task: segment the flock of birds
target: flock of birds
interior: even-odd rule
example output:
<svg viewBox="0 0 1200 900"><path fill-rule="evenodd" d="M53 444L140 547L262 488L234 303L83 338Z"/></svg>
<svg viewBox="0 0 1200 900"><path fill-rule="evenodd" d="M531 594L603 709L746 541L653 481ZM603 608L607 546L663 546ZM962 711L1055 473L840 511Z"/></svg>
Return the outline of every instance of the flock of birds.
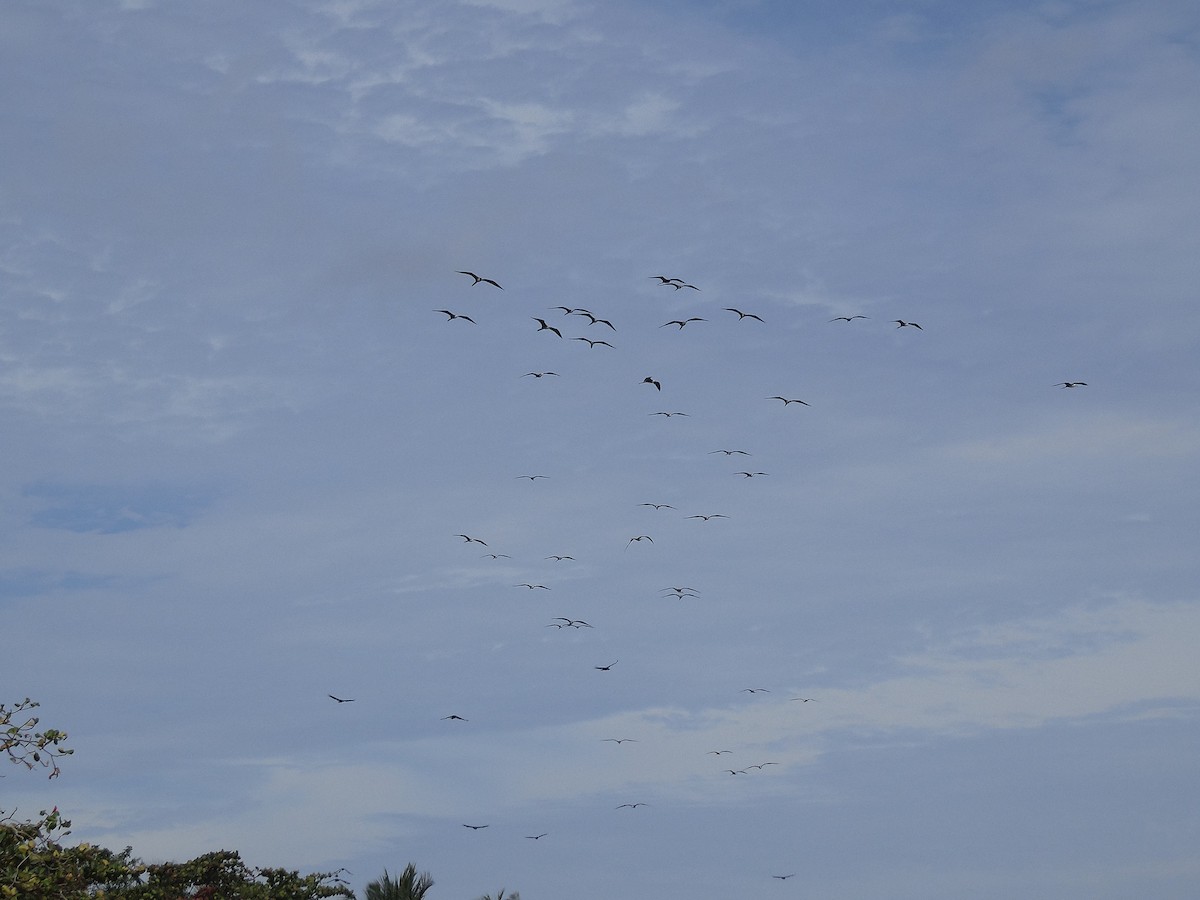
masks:
<svg viewBox="0 0 1200 900"><path fill-rule="evenodd" d="M619 332L613 322L587 309L562 305L549 309L562 315L553 321L543 316L529 315L537 325L534 334L588 344L589 349L616 349L607 339L563 335L565 323L576 320L586 321L585 329L598 326L606 337ZM512 558L509 554L498 552L481 537L462 532L452 535L468 547L473 545L485 550L481 557L494 561ZM543 626L558 631L593 629L594 625L583 619L559 615ZM681 278L662 275L648 276L663 288L701 292L700 287ZM734 777L764 772L768 767L781 766L779 762L770 760L738 767L725 768L720 771ZM682 600L700 598L700 592L694 587L680 585L660 588L660 596ZM675 327L679 332L710 320L698 314L666 320L658 328ZM497 280L461 269L456 273L472 279L469 287L485 286L497 290L505 290ZM724 307L724 311L736 316L735 323L766 323L762 315L734 307ZM449 323L478 324L474 316L448 309L435 309ZM780 403L784 407L811 407L810 403L802 398L776 394L763 399ZM704 452L729 459L751 457L750 450L722 447ZM706 523L731 518L723 513L692 513L682 518ZM516 377L534 379L561 378L560 372L535 368ZM847 326L871 317L858 313L835 316L827 324L840 323ZM650 534L637 534L629 537L624 546L625 551L637 545L655 543ZM534 580L513 584L530 592L551 591L551 586ZM731 474L746 479L765 477L770 473L748 467ZM640 383L661 394L663 386L659 377L647 374ZM672 504L645 501L637 505L659 512L665 510L678 511ZM903 319L889 321L897 329L924 330L921 324ZM573 554L548 554L542 559L556 563L575 561ZM627 737L606 737L601 741L618 745L639 743L639 739ZM646 801L620 803L615 810L635 810L650 806ZM540 472L513 476L516 480L541 481L551 477ZM605 664L590 667L597 672L611 672L621 659L615 659ZM443 722L468 723L469 719L455 712L442 717ZM688 417L688 413L680 411L658 411L649 415L667 417ZM1088 386L1084 381L1063 381L1054 386L1066 389ZM746 687L740 691L751 696L772 692L764 687ZM463 827L476 832L490 827L490 823L462 823ZM356 699L332 694L327 696L338 704L353 703ZM723 748L706 751L718 759L735 752ZM817 702L817 697L800 696L789 699L804 704ZM539 841L550 832L524 835L527 840ZM770 876L781 881L794 878L795 872Z"/></svg>

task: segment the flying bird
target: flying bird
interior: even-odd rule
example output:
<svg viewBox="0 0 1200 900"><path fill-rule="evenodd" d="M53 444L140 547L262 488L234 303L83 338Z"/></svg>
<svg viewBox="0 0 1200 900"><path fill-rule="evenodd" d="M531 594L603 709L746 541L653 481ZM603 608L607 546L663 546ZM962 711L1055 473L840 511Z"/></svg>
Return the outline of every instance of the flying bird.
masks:
<svg viewBox="0 0 1200 900"><path fill-rule="evenodd" d="M472 825L464 823L464 826L473 830L478 830L489 827L488 825Z"/></svg>
<svg viewBox="0 0 1200 900"><path fill-rule="evenodd" d="M627 742L639 742L635 739L602 739L601 743L602 742L612 742L620 744Z"/></svg>
<svg viewBox="0 0 1200 900"><path fill-rule="evenodd" d="M698 514L685 517L691 519L701 519L706 522L713 518L728 518L728 516L721 514L714 514L704 515Z"/></svg>
<svg viewBox="0 0 1200 900"><path fill-rule="evenodd" d="M660 510L664 508L671 509L676 509L672 506L667 504L643 503L640 503L639 506L653 507L656 510Z"/></svg>
<svg viewBox="0 0 1200 900"><path fill-rule="evenodd" d="M758 476L764 476L770 473L758 472L741 471L741 472L734 473L745 477L750 478Z"/></svg>
<svg viewBox="0 0 1200 900"><path fill-rule="evenodd" d="M923 330L921 326L917 323L913 322L907 322L899 319L897 320L891 320L897 324L898 328L909 327L914 327L919 330Z"/></svg>
<svg viewBox="0 0 1200 900"><path fill-rule="evenodd" d="M481 282L490 284L497 288L502 289L502 286L492 279L479 276L472 272L460 270L456 273L467 275L473 278L473 286Z"/></svg>
<svg viewBox="0 0 1200 900"><path fill-rule="evenodd" d="M540 584L523 583L519 583L512 586L523 586L530 590L535 589L543 589L550 590L547 586Z"/></svg>
<svg viewBox="0 0 1200 900"><path fill-rule="evenodd" d="M631 538L627 544L627 547L634 542L639 542L643 540L649 541L650 543L654 543L652 538L647 535L640 535Z"/></svg>
<svg viewBox="0 0 1200 900"><path fill-rule="evenodd" d="M654 416L673 417L678 416L689 417L690 414L682 412L665 412L662 411L653 413L648 415Z"/></svg>
<svg viewBox="0 0 1200 900"><path fill-rule="evenodd" d="M452 714L442 718L442 720L453 720L467 722L465 721L470 721L456 714ZM485 825L480 827L486 827Z"/></svg>
<svg viewBox="0 0 1200 900"><path fill-rule="evenodd" d="M615 331L615 326L608 320L599 318L585 310L580 312L580 315L584 315L590 319L589 325L602 324L606 325Z"/></svg>
<svg viewBox="0 0 1200 900"><path fill-rule="evenodd" d="M743 689L739 692L748 692L752 694L762 692L770 692L770 689L764 689L760 688L756 689L746 688L748 689Z"/></svg>
<svg viewBox="0 0 1200 900"><path fill-rule="evenodd" d="M590 348L593 348L598 345L604 346L615 349L611 343L603 340L593 340L583 337L575 337L570 340L584 341L588 343Z"/></svg>
<svg viewBox="0 0 1200 900"><path fill-rule="evenodd" d="M795 876L796 873L792 873L785 875L772 875L772 877L781 880L785 880Z"/></svg>
<svg viewBox="0 0 1200 900"><path fill-rule="evenodd" d="M600 671L610 671L611 669L619 660L615 660L614 662L605 666L594 666L593 668Z"/></svg>
<svg viewBox="0 0 1200 900"><path fill-rule="evenodd" d="M502 558L512 558L509 554L503 554L489 553L482 556L485 558L497 559Z"/></svg>
<svg viewBox="0 0 1200 900"><path fill-rule="evenodd" d="M811 405L801 399L791 399L776 395L765 399L774 399L782 401L785 406L792 403L796 403L807 406Z"/></svg>
<svg viewBox="0 0 1200 900"><path fill-rule="evenodd" d="M707 751L708 754L713 755L719 755L726 754L734 752L730 750L713 750L711 751Z"/></svg>
<svg viewBox="0 0 1200 900"><path fill-rule="evenodd" d="M657 390L661 391L661 384L652 377L648 376L643 379L643 384L651 384L656 387Z"/></svg>
<svg viewBox="0 0 1200 900"><path fill-rule="evenodd" d="M462 537L464 541L468 543L473 542L478 543L484 546L488 546L485 542L477 538L471 537L467 535L463 534L457 534L456 536Z"/></svg>
<svg viewBox="0 0 1200 900"><path fill-rule="evenodd" d="M843 321L850 322L856 319L866 319L870 317L863 315L855 315L851 316L841 316L833 318L829 322Z"/></svg>
<svg viewBox="0 0 1200 900"><path fill-rule="evenodd" d="M552 555L543 558L545 559L559 561L570 560L574 561L575 558L573 556L565 555Z"/></svg>
<svg viewBox="0 0 1200 900"><path fill-rule="evenodd" d="M456 319L462 319L473 324L478 324L471 317L461 314L457 314L448 310L442 309L434 310L434 311L446 314L448 317L447 322Z"/></svg>
<svg viewBox="0 0 1200 900"><path fill-rule="evenodd" d="M548 324L545 320L538 317L529 317L531 318L539 323L539 327L538 331L547 330L554 333L561 338L563 337L560 330Z"/></svg>
<svg viewBox="0 0 1200 900"><path fill-rule="evenodd" d="M729 770L723 770L732 775L743 774L747 774L747 770Z"/></svg>
<svg viewBox="0 0 1200 900"><path fill-rule="evenodd" d="M1074 388L1080 386L1087 386L1087 383L1083 382L1064 382L1054 385L1063 388Z"/></svg>
<svg viewBox="0 0 1200 900"><path fill-rule="evenodd" d="M340 704L348 702L355 702L355 698L339 698L331 694L326 695Z"/></svg>
<svg viewBox="0 0 1200 900"><path fill-rule="evenodd" d="M547 479L550 477L543 475L538 474L536 475L523 475L515 476L515 479L527 479L532 481L538 479Z"/></svg>
<svg viewBox="0 0 1200 900"><path fill-rule="evenodd" d="M526 836L525 835L526 839L538 840L543 837L549 833L540 833L542 834Z"/></svg>
<svg viewBox="0 0 1200 900"><path fill-rule="evenodd" d="M763 322L764 320L756 314L744 312L736 308L725 308L725 310L736 313L739 317L739 321L740 321L746 318L751 318Z"/></svg>
<svg viewBox="0 0 1200 900"><path fill-rule="evenodd" d="M558 373L550 371L545 371L541 372L531 372L525 373L522 377L532 376L538 379L547 376L558 376Z"/></svg>
<svg viewBox="0 0 1200 900"><path fill-rule="evenodd" d="M723 454L727 456L736 454L741 455L751 455L748 451L733 449L734 450L726 449L717 449L719 450L710 451L708 455L719 453Z"/></svg>
<svg viewBox="0 0 1200 900"><path fill-rule="evenodd" d="M809 702L819 702L814 698L810 698L798 697L796 698L791 698L792 701L797 701L806 703Z"/></svg>
<svg viewBox="0 0 1200 900"><path fill-rule="evenodd" d="M670 278L660 275L648 276L652 279L658 279L663 284L672 284L676 282L683 283L683 280L679 278Z"/></svg>
<svg viewBox="0 0 1200 900"><path fill-rule="evenodd" d="M641 806L647 806L650 804L643 802L636 803L628 803L622 804L614 809L627 808L635 809Z"/></svg>
<svg viewBox="0 0 1200 900"><path fill-rule="evenodd" d="M703 321L707 321L706 319L699 317L691 317L685 320L673 320L663 324L659 327L665 327L669 325L677 325L681 331L689 322Z"/></svg>
<svg viewBox="0 0 1200 900"><path fill-rule="evenodd" d="M579 314L590 314L589 311L583 308L572 308L564 306L555 306L548 309L555 309L563 311L564 315Z"/></svg>

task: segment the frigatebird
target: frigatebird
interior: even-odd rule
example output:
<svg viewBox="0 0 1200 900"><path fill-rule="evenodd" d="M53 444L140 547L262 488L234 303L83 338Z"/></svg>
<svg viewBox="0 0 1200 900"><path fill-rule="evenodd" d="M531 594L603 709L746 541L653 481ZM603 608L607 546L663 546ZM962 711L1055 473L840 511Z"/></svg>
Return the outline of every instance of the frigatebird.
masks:
<svg viewBox="0 0 1200 900"><path fill-rule="evenodd" d="M447 322L456 319L462 319L474 324L478 324L472 318L466 315L455 313L445 309L439 309L434 311L446 314L448 317Z"/></svg>
<svg viewBox="0 0 1200 900"><path fill-rule="evenodd" d="M467 275L473 278L473 286L481 282L490 284L498 288L503 289L502 286L492 279L479 276L472 272L462 270L458 270L456 274L462 274Z"/></svg>

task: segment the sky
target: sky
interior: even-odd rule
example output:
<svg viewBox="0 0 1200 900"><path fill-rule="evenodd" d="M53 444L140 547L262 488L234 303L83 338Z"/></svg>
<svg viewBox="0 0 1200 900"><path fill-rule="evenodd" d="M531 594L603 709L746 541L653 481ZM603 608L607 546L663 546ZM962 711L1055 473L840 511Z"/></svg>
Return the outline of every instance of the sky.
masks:
<svg viewBox="0 0 1200 900"><path fill-rule="evenodd" d="M250 865L345 871L353 888L412 862L435 878L428 900L467 900L502 887L538 898L1187 898L1200 880L1198 489L1200 485L1200 158L1200 12L1190 0L952 2L940 0L298 0L255 3L131 0L13 0L0 6L0 608L1 700L39 699L43 724L68 731L75 751L56 780L12 769L0 783L0 806L24 817L58 804L83 839L158 861L235 848Z"/></svg>

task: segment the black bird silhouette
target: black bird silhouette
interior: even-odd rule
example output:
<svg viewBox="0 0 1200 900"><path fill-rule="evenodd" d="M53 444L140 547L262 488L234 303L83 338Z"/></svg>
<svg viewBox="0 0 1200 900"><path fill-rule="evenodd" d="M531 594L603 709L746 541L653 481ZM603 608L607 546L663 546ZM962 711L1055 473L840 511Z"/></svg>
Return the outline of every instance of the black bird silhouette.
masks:
<svg viewBox="0 0 1200 900"><path fill-rule="evenodd" d="M662 411L653 413L648 415L654 416L673 417L678 416L689 417L689 414L682 412L667 412Z"/></svg>
<svg viewBox="0 0 1200 900"><path fill-rule="evenodd" d="M532 376L539 379L546 376L558 376L559 373L548 371L542 372L531 372L525 373L522 377Z"/></svg>
<svg viewBox="0 0 1200 900"><path fill-rule="evenodd" d="M747 774L747 770L729 770L723 770L732 775L743 774Z"/></svg>
<svg viewBox="0 0 1200 900"><path fill-rule="evenodd" d="M772 877L777 879L784 880L795 876L796 873L792 873L785 875L772 875Z"/></svg>
<svg viewBox="0 0 1200 900"><path fill-rule="evenodd" d="M584 315L590 319L589 325L600 324L606 325L615 331L615 326L608 320L599 318L585 310L580 312L580 315Z"/></svg>
<svg viewBox="0 0 1200 900"><path fill-rule="evenodd" d="M763 688L754 689L746 688L748 689L743 689L739 692L748 692L752 694L762 692L770 692L770 689L761 689Z"/></svg>
<svg viewBox="0 0 1200 900"><path fill-rule="evenodd" d="M556 617L555 621L564 623L554 627L572 627L579 628L586 627L590 628L595 627L583 620L575 620L564 617ZM548 625L547 627L552 627Z"/></svg>
<svg viewBox="0 0 1200 900"><path fill-rule="evenodd" d="M774 765L780 765L775 762L764 762L766 763L747 766L747 770L752 769L757 769L762 770L765 766Z"/></svg>
<svg viewBox="0 0 1200 900"><path fill-rule="evenodd" d="M547 586L541 584L523 583L519 583L512 586L523 586L530 590L535 589L543 589L550 590Z"/></svg>
<svg viewBox="0 0 1200 900"><path fill-rule="evenodd" d="M442 720L453 720L466 722L468 720L456 714L452 714L442 718ZM485 825L480 827L486 827Z"/></svg>
<svg viewBox="0 0 1200 900"><path fill-rule="evenodd" d="M708 754L715 755L719 755L726 754L734 752L730 750L713 750L711 751L707 751Z"/></svg>
<svg viewBox="0 0 1200 900"><path fill-rule="evenodd" d="M742 450L717 449L719 450L710 451L708 455L719 453L723 454L727 456L736 454L741 455L751 455L749 452Z"/></svg>
<svg viewBox="0 0 1200 900"><path fill-rule="evenodd" d="M605 666L594 666L593 668L600 671L610 671L611 669L619 660L615 660L614 662Z"/></svg>
<svg viewBox="0 0 1200 900"><path fill-rule="evenodd" d="M458 536L463 538L465 542L469 543L472 542L478 543L484 546L488 546L485 542L477 538L471 537L465 534L457 534L453 536Z"/></svg>
<svg viewBox="0 0 1200 900"><path fill-rule="evenodd" d="M750 478L758 476L764 476L770 473L758 472L741 471L741 472L734 473L745 477Z"/></svg>
<svg viewBox="0 0 1200 900"><path fill-rule="evenodd" d="M614 348L612 344L603 340L593 340L582 337L575 337L570 340L584 341L588 343L590 348L593 348L598 345Z"/></svg>
<svg viewBox="0 0 1200 900"><path fill-rule="evenodd" d="M807 406L811 405L801 399L791 399L776 395L765 399L774 399L783 401L785 406L792 403L796 403Z"/></svg>
<svg viewBox="0 0 1200 900"><path fill-rule="evenodd" d="M539 323L539 327L538 331L547 330L554 333L561 338L563 337L560 330L550 325L543 319L536 317L530 317Z"/></svg>
<svg viewBox="0 0 1200 900"><path fill-rule="evenodd" d="M756 314L744 312L736 308L725 308L726 311L730 311L736 313L739 317L739 321L740 321L746 318L751 318L763 322L764 320Z"/></svg>
<svg viewBox="0 0 1200 900"><path fill-rule="evenodd" d="M694 519L701 519L706 522L713 518L727 518L728 516L721 514L714 514L704 515L699 514L695 515L691 515L685 518Z"/></svg>
<svg viewBox="0 0 1200 900"><path fill-rule="evenodd" d="M627 544L627 547L634 542L639 542L643 540L647 540L651 543L654 543L652 538L647 535L640 535L631 538Z"/></svg>
<svg viewBox="0 0 1200 900"><path fill-rule="evenodd" d="M635 809L641 806L647 806L650 804L643 802L639 802L637 803L627 803L619 805L616 809L624 808L628 808Z"/></svg>
<svg viewBox="0 0 1200 900"><path fill-rule="evenodd" d="M665 589L661 592L668 594L672 594L679 599L690 598L698 598L700 594L693 592L688 589L681 590L671 589Z"/></svg>
<svg viewBox="0 0 1200 900"><path fill-rule="evenodd" d="M635 739L602 739L602 742L612 742L620 744L627 742L639 742Z"/></svg>
<svg viewBox="0 0 1200 900"><path fill-rule="evenodd" d="M817 702L816 698L810 698L798 697L796 698L791 698L792 701L806 702Z"/></svg>
<svg viewBox="0 0 1200 900"><path fill-rule="evenodd" d="M339 698L331 694L326 695L340 704L348 702L355 702L355 698Z"/></svg>
<svg viewBox="0 0 1200 900"><path fill-rule="evenodd" d="M540 833L542 834L526 836L525 835L526 839L538 840L543 837L549 833Z"/></svg>
<svg viewBox="0 0 1200 900"><path fill-rule="evenodd" d="M583 308L572 308L564 306L555 306L548 309L557 309L563 311L564 315L579 314L590 314L589 311Z"/></svg>
<svg viewBox="0 0 1200 900"><path fill-rule="evenodd" d="M1087 383L1083 382L1064 382L1054 385L1063 388L1074 388L1080 386L1087 386Z"/></svg>
<svg viewBox="0 0 1200 900"><path fill-rule="evenodd" d="M648 376L643 379L643 384L647 383L655 386L657 390L661 391L661 384L651 376Z"/></svg>
<svg viewBox="0 0 1200 900"><path fill-rule="evenodd" d="M473 278L473 286L481 282L491 284L497 288L504 289L497 282L489 278L485 278L468 271L458 270L457 274L462 274L467 275Z"/></svg>
<svg viewBox="0 0 1200 900"><path fill-rule="evenodd" d="M538 479L547 479L550 477L543 475L538 474L534 475L523 475L515 476L515 479L527 479L532 481Z"/></svg>
<svg viewBox="0 0 1200 900"><path fill-rule="evenodd" d="M899 319L897 320L891 320L897 324L898 328L909 327L914 327L919 330L923 330L921 326L917 323L913 322L907 322Z"/></svg>
<svg viewBox="0 0 1200 900"><path fill-rule="evenodd" d="M669 325L677 325L681 331L689 322L703 321L707 321L706 319L699 317L691 317L685 320L673 320L663 324L659 327L665 327Z"/></svg>
<svg viewBox="0 0 1200 900"><path fill-rule="evenodd" d="M851 316L841 316L833 318L829 322L843 321L850 322L856 319L866 319L870 317L863 315L855 315Z"/></svg>
<svg viewBox="0 0 1200 900"><path fill-rule="evenodd" d="M434 310L434 311L446 314L448 317L447 322L456 319L462 319L473 324L478 324L471 317L461 314L457 314L448 310L442 309Z"/></svg>
<svg viewBox="0 0 1200 900"><path fill-rule="evenodd" d="M488 825L472 825L464 823L464 826L473 830L478 830L489 827Z"/></svg>
<svg viewBox="0 0 1200 900"><path fill-rule="evenodd" d="M683 280L679 278L670 278L660 275L648 276L652 279L658 279L663 284L672 284L676 282L682 284Z"/></svg>
<svg viewBox="0 0 1200 900"><path fill-rule="evenodd" d="M557 561L572 560L576 559L572 556L566 555L552 555L543 558L551 561L551 559Z"/></svg>
<svg viewBox="0 0 1200 900"><path fill-rule="evenodd" d="M482 555L486 558L496 559L503 558L511 558L511 556L507 554L502 554L491 553Z"/></svg>
<svg viewBox="0 0 1200 900"><path fill-rule="evenodd" d="M639 506L653 507L656 511L664 508L671 509L676 509L672 506L667 504L643 503L640 503Z"/></svg>
<svg viewBox="0 0 1200 900"><path fill-rule="evenodd" d="M697 593L695 588L684 586L677 587L669 587L661 589L661 592L675 592L673 593L692 592Z"/></svg>

